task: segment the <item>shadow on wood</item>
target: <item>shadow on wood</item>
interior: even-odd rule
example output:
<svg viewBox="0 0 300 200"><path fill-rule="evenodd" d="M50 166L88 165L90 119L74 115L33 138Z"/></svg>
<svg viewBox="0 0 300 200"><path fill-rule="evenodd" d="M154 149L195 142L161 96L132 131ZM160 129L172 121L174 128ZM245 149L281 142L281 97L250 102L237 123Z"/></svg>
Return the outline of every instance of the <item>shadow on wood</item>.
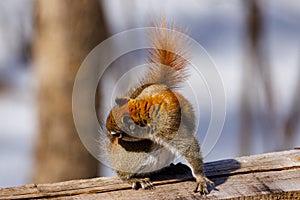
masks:
<svg viewBox="0 0 300 200"><path fill-rule="evenodd" d="M154 182L159 182L156 184L158 184L163 181L172 180L176 179L181 182L184 181L189 181L194 182L195 186L196 185L195 180L193 177L191 169L187 165L180 163L175 164L170 164L172 165L166 167L159 171L150 174L150 180ZM223 165L228 167L227 169L223 167L223 171L227 173L231 173L236 170L240 168L240 164L237 160L233 159L229 159L225 160L222 160ZM209 178L214 182L215 186L215 187L208 186L209 193L212 190L217 190L217 186L224 183L227 180L228 176L227 177L223 177L209 176L208 174L208 178ZM217 162L211 162L210 164L212 168L214 164L218 164L218 160ZM208 171L210 170L206 170L204 171Z"/></svg>

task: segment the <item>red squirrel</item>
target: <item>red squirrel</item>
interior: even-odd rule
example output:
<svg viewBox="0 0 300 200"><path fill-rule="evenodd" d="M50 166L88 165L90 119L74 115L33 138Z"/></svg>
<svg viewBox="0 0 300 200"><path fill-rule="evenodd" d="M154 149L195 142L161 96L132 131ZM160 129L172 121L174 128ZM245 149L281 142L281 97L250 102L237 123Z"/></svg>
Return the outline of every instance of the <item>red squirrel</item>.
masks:
<svg viewBox="0 0 300 200"><path fill-rule="evenodd" d="M195 115L191 104L185 97L176 91L182 82L186 81L188 75L187 71L188 61L186 58L188 53L188 48L186 42L177 31L174 25L168 27L165 19L161 19L156 25L154 31L149 34L149 38L155 48L148 49L148 54L149 68L141 82L136 88L130 89L129 96L115 99L116 104L112 109L109 114L106 121L106 127L110 141L110 159L111 164L121 179L130 183L135 190L140 186L144 189L151 189L153 186L147 174L154 170L164 167L171 162L177 156L183 156L187 161L191 168L193 175L196 180L196 188L194 191L203 194L208 193L207 184L212 186L213 182L206 177L203 171L203 159L201 153L200 146L195 136Z"/></svg>

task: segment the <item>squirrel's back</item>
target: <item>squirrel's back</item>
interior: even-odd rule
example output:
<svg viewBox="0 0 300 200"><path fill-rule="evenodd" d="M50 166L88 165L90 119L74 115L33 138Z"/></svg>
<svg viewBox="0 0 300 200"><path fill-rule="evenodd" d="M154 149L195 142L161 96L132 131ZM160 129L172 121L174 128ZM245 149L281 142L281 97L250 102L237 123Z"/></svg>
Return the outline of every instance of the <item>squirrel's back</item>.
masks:
<svg viewBox="0 0 300 200"><path fill-rule="evenodd" d="M152 31L148 33L149 40L155 48L148 49L148 55L149 67L145 76L135 88L129 88L129 96L125 97L116 98L117 109L117 115L122 116L126 114L130 115L131 118L136 119L135 123L141 122L143 125L149 121L148 119L144 119L143 116L147 116L150 111L149 109L151 105L157 104L157 102L168 102L168 109L166 109L167 113L173 112L173 107L177 109L178 100L173 96L175 95L172 90L180 87L180 84L186 80L188 74L187 71L188 62L187 58L188 46L185 35L176 28L174 24L168 26L165 18L161 18L158 22L154 24ZM113 116L111 112L106 122L107 128L109 132L116 132L120 131L114 119L115 118L120 118L117 116ZM176 112L168 117L175 115L175 116L173 121L179 121L181 115ZM154 84L155 86L156 90L150 90ZM174 102L166 101L171 98ZM157 107L157 114L160 108L161 107ZM132 116L134 112L137 116L136 117ZM161 94L160 90L164 91L163 95ZM144 95L148 93L148 97ZM172 127L176 127L173 123ZM145 94L141 96L142 93Z"/></svg>

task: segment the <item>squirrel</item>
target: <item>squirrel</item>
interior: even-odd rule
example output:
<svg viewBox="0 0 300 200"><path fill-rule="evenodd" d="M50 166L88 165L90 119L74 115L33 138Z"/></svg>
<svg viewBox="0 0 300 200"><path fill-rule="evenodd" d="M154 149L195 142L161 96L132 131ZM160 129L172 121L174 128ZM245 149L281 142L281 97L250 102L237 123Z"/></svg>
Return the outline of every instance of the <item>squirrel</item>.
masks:
<svg viewBox="0 0 300 200"><path fill-rule="evenodd" d="M200 149L200 145L195 137L195 116L191 103L182 95L176 91L180 86L188 77L187 68L189 61L182 56L187 54L187 42L179 33L174 25L168 27L165 17L155 24L154 31L149 34L149 38L155 48L147 49L148 53L149 68L145 76L137 87L130 90L128 97L120 97L115 100L116 104L111 110L106 120L107 135L110 141L109 150L110 154L109 158L112 166L121 179L130 183L133 189L137 189L141 187L144 189L150 189L154 187L150 180L147 176L153 171L159 170L169 164L178 156L183 156L189 164L197 184L194 191L203 194L208 194L207 184L213 186L213 182L206 177L203 170L203 160Z"/></svg>

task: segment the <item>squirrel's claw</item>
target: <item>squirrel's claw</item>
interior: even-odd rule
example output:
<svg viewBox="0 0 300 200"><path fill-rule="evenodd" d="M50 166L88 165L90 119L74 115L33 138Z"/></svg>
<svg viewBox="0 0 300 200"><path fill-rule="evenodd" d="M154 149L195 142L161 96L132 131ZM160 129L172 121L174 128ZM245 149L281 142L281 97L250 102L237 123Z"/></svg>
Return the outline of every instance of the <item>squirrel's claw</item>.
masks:
<svg viewBox="0 0 300 200"><path fill-rule="evenodd" d="M132 184L132 189L135 189L136 190L140 188L140 187L145 190L146 190L150 189L148 190L154 189L154 185L152 183L149 178L135 178L130 180Z"/></svg>
<svg viewBox="0 0 300 200"><path fill-rule="evenodd" d="M197 184L195 189L194 192L200 192L201 195L205 195L209 193L207 189L207 184L213 187L214 185L214 183L206 177L203 175L199 175L195 176Z"/></svg>

